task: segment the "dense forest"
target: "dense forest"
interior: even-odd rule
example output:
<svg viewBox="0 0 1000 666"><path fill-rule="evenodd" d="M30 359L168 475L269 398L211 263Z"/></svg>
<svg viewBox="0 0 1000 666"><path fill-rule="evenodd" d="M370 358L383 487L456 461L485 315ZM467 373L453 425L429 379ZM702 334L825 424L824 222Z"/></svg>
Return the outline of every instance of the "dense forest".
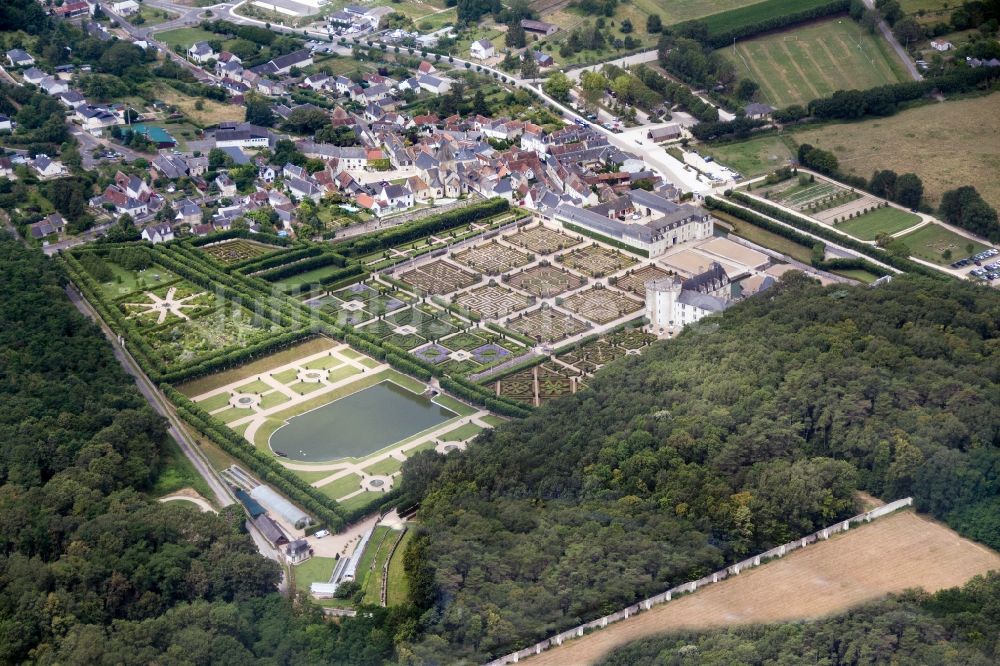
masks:
<svg viewBox="0 0 1000 666"><path fill-rule="evenodd" d="M961 664L965 666L988 666L1000 660L1000 574L993 573L985 577L977 577L960 589L943 590L933 595L915 591L855 609L843 615L810 622L732 628L700 634L685 632L636 642L613 652L603 660L602 666L617 666L735 664L814 664L826 666L844 666L862 664Z"/></svg>
<svg viewBox="0 0 1000 666"><path fill-rule="evenodd" d="M419 515L429 536L419 570L434 583L433 603L421 619L425 638L406 649L426 661L484 660L716 569L728 562L790 540L857 511L855 492L859 487L888 500L914 494L918 508L995 547L1000 547L1000 468L998 382L1000 295L988 289L903 275L878 288L817 285L800 274L792 274L774 289L684 331L678 338L607 366L584 391L546 405L527 418L483 435L467 452L446 458L418 454L404 466L404 501L424 497Z"/></svg>
<svg viewBox="0 0 1000 666"><path fill-rule="evenodd" d="M159 504L143 494L159 474L166 433L164 423L150 409L120 367L101 333L70 304L49 259L0 234L0 437L0 663L125 664L176 663L196 664L307 663L381 664L394 655L394 639L411 636L415 621L413 609L372 609L354 621L342 624L324 623L320 609L304 600L294 604L275 593L280 569L262 557L242 527L242 510L203 515L180 503Z"/></svg>

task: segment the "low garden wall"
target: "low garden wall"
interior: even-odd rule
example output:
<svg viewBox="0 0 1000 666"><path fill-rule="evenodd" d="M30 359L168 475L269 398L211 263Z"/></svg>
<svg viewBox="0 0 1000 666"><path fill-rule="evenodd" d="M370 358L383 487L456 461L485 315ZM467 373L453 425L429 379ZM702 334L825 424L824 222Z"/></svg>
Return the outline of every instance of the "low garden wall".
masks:
<svg viewBox="0 0 1000 666"><path fill-rule="evenodd" d="M913 504L913 497L906 497L834 524L814 533L733 564L696 581L688 582L613 613L557 634L526 648L503 656L490 662L485 666L504 666L536 654L591 631L603 628L612 623L623 620L680 596L691 593L704 586L724 580L731 575L738 575L741 571L758 566L772 559L782 557L797 549L803 548L820 540L825 540L837 533L849 530L851 526L868 522Z"/></svg>

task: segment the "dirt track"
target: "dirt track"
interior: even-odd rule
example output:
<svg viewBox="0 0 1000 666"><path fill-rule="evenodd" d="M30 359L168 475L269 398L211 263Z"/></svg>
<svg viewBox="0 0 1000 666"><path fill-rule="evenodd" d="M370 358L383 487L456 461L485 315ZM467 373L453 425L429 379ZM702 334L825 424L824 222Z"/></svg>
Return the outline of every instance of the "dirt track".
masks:
<svg viewBox="0 0 1000 666"><path fill-rule="evenodd" d="M782 559L751 570L588 635L522 661L534 666L591 664L616 647L635 640L676 629L702 629L725 625L784 621L825 616L906 588L922 587L930 591L960 585L972 577L1000 567L1000 555L972 541L961 538L950 529L910 511L902 511L794 553Z"/></svg>

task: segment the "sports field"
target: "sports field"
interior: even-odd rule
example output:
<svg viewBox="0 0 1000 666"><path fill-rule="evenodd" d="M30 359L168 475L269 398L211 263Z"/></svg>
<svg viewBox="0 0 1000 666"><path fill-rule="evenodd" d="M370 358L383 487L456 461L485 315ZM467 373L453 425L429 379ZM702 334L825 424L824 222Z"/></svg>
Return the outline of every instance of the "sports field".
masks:
<svg viewBox="0 0 1000 666"><path fill-rule="evenodd" d="M858 24L844 16L822 21L740 42L734 47L723 48L719 51L735 62L741 74L759 82L761 101L779 108L794 104L803 104L842 89L865 89L906 80L901 67L881 38L871 35Z"/></svg>
<svg viewBox="0 0 1000 666"><path fill-rule="evenodd" d="M902 511L793 553L782 558L624 620L523 661L532 666L593 663L613 649L632 641L677 629L702 629L739 624L779 622L826 616L907 588L921 588L930 591L961 585L973 576L1000 568L1000 554L963 538L944 526L910 511Z"/></svg>
<svg viewBox="0 0 1000 666"><path fill-rule="evenodd" d="M991 206L1000 207L1000 153L1000 92L986 96L931 104L906 110L893 116L848 124L834 124L793 133L796 143L807 143L834 152L844 173L869 178L875 169L892 169L899 173L914 172L922 179L927 200L932 205L938 205L943 192L964 185L974 185Z"/></svg>

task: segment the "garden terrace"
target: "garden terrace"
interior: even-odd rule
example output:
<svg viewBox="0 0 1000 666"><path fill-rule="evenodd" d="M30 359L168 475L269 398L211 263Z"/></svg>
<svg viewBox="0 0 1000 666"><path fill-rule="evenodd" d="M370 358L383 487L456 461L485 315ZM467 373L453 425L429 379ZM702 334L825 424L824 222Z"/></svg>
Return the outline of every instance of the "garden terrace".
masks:
<svg viewBox="0 0 1000 666"><path fill-rule="evenodd" d="M605 324L644 309L643 302L635 300L614 289L600 287L596 285L589 290L577 292L562 301L562 307L598 324Z"/></svg>
<svg viewBox="0 0 1000 666"><path fill-rule="evenodd" d="M539 224L532 227L525 227L515 233L503 237L503 240L522 247L537 255L546 255L579 245L582 241L555 230L550 229L543 225Z"/></svg>
<svg viewBox="0 0 1000 666"><path fill-rule="evenodd" d="M525 253L501 244L495 239L489 242L462 250L451 255L451 259L472 269L477 272L489 275L498 275L527 264L531 261L531 257Z"/></svg>
<svg viewBox="0 0 1000 666"><path fill-rule="evenodd" d="M557 363L548 362L513 373L490 383L500 397L504 397L533 406L538 406L550 400L575 393L583 386L580 382L580 372Z"/></svg>
<svg viewBox="0 0 1000 666"><path fill-rule="evenodd" d="M530 293L541 298L549 298L584 285L587 280L564 268L544 263L540 263L523 271L506 276L506 282L516 288Z"/></svg>
<svg viewBox="0 0 1000 666"><path fill-rule="evenodd" d="M523 313L508 321L506 326L512 330L539 342L546 343L557 342L587 330L589 325L576 319L569 315L543 305L542 307L532 311Z"/></svg>
<svg viewBox="0 0 1000 666"><path fill-rule="evenodd" d="M400 279L424 293L441 295L451 293L468 287L479 281L476 276L440 259L402 273Z"/></svg>
<svg viewBox="0 0 1000 666"><path fill-rule="evenodd" d="M556 257L558 262L572 269L592 277L601 277L609 275L636 264L639 261L617 250L609 249L595 243L584 247L572 250Z"/></svg>
<svg viewBox="0 0 1000 666"><path fill-rule="evenodd" d="M614 281L614 285L620 288L638 295L644 298L646 291L645 286L647 282L658 280L669 276L670 273L652 264L635 269L631 269Z"/></svg>
<svg viewBox="0 0 1000 666"><path fill-rule="evenodd" d="M453 302L487 319L497 319L528 307L532 304L532 299L500 286L489 284L453 296Z"/></svg>

